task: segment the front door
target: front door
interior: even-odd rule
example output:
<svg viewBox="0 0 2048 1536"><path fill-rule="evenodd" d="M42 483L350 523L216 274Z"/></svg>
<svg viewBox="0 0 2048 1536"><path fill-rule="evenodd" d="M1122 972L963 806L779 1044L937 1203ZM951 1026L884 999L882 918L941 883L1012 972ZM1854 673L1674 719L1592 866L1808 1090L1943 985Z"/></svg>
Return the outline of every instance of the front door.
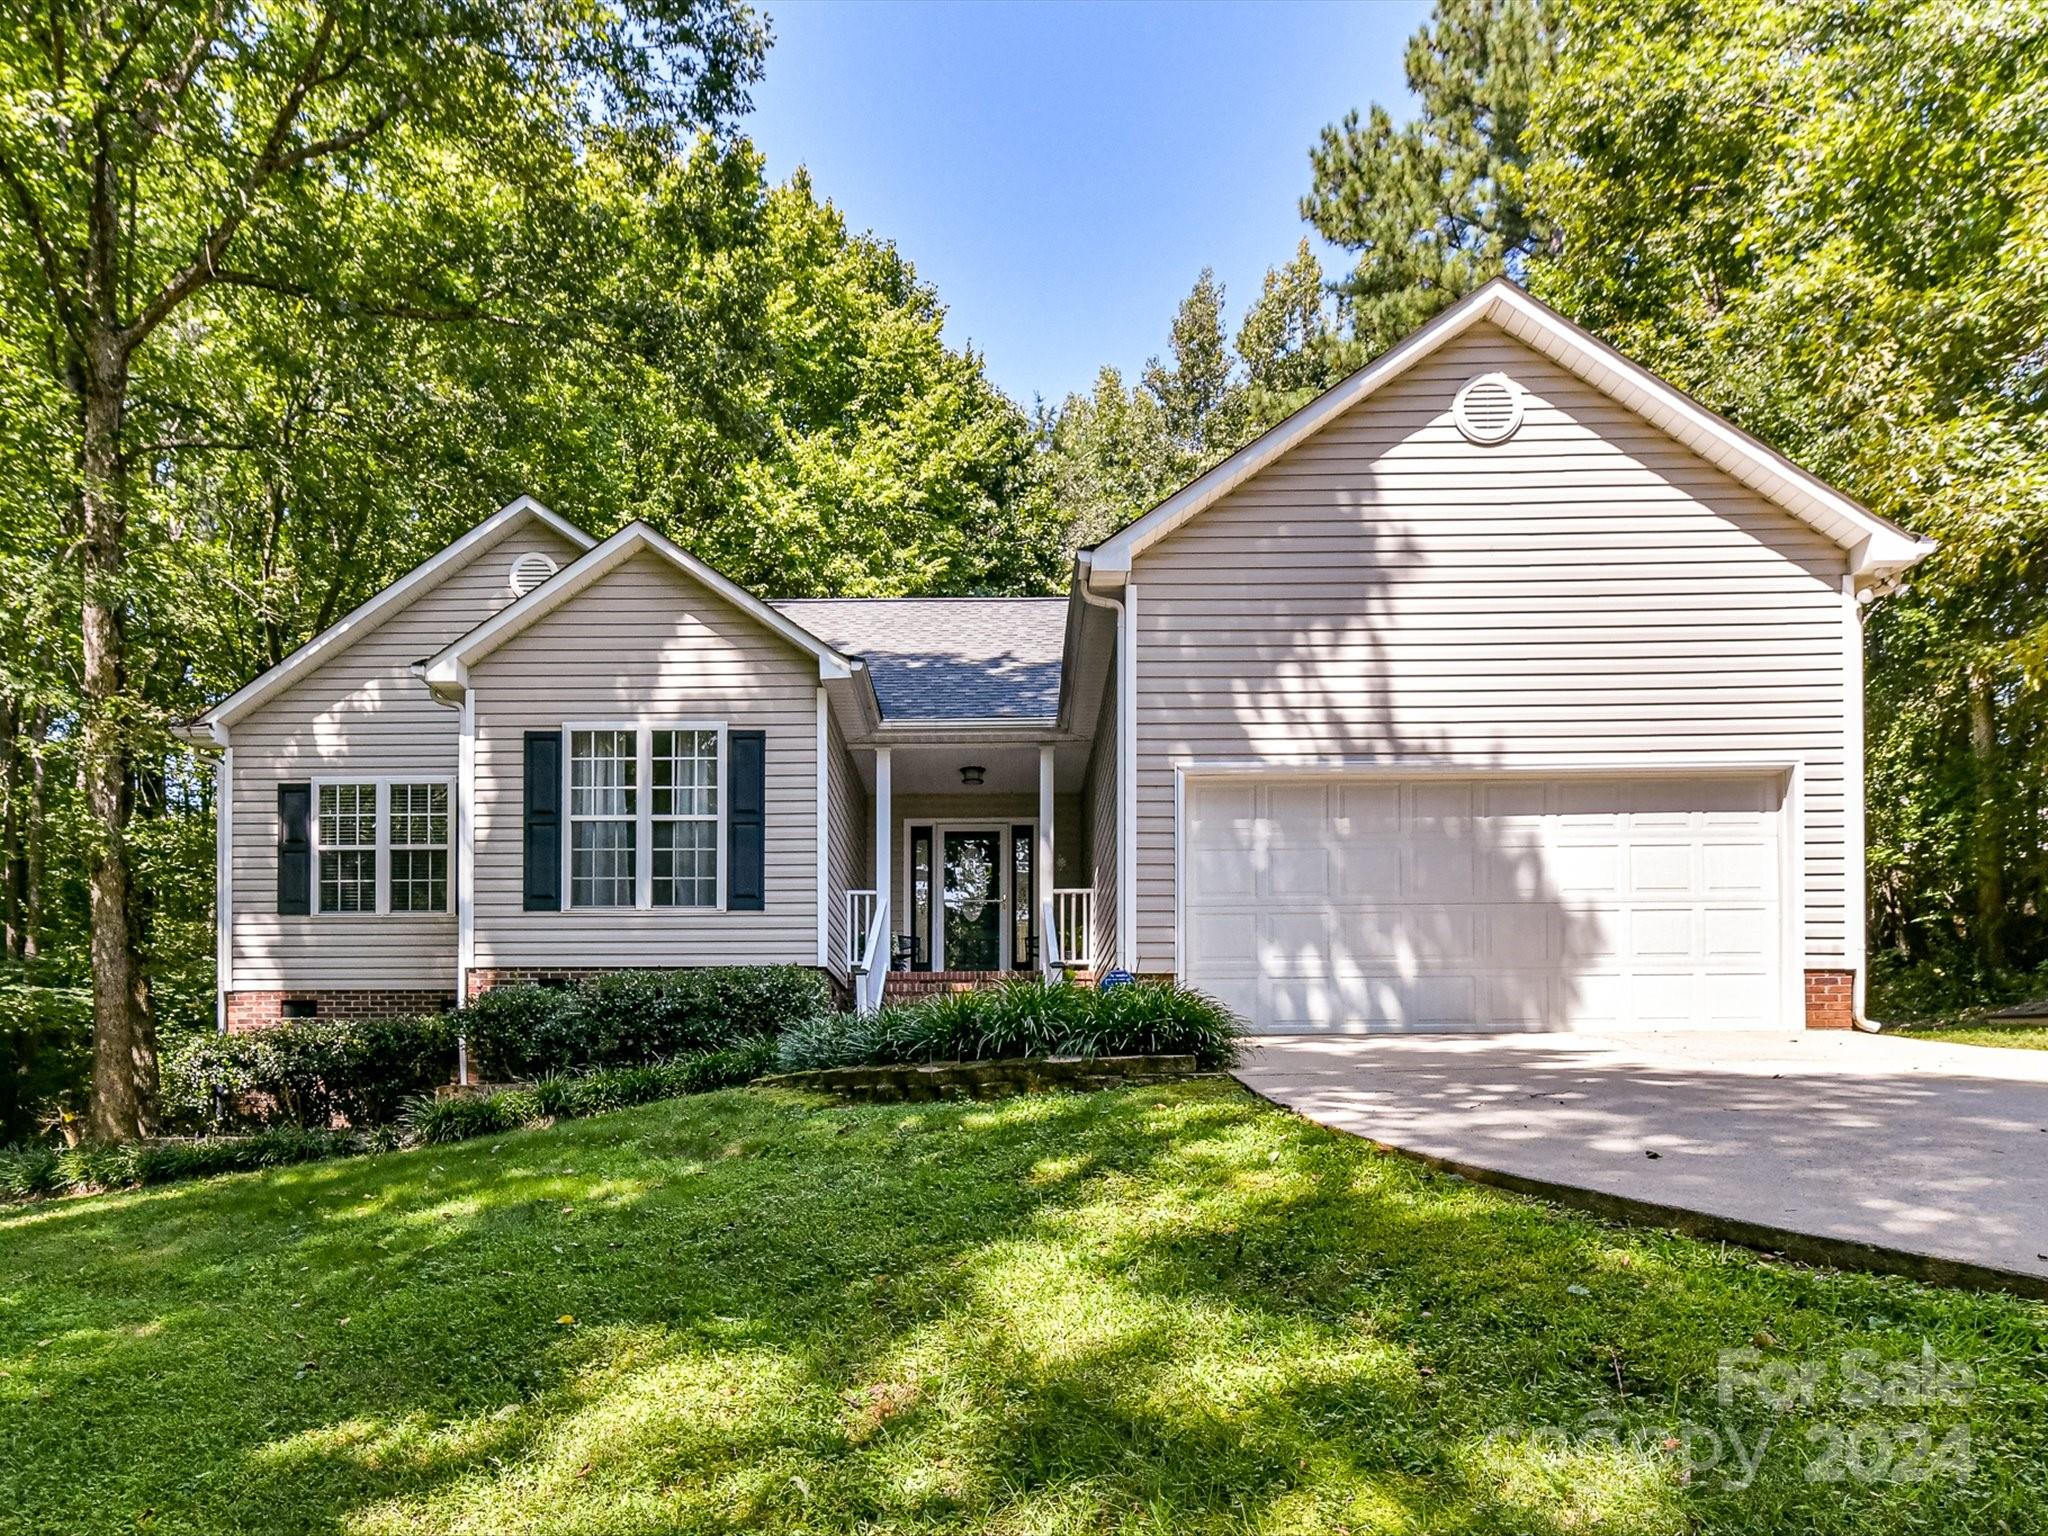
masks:
<svg viewBox="0 0 2048 1536"><path fill-rule="evenodd" d="M938 960L946 970L998 970L1004 968L1004 832L999 828L943 831L941 841L943 888L942 948Z"/></svg>

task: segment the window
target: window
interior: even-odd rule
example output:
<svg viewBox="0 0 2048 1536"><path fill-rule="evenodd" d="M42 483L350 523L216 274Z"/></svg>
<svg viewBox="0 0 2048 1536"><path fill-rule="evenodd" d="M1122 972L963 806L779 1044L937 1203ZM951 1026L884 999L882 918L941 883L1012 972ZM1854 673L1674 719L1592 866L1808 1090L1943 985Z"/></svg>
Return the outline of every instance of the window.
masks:
<svg viewBox="0 0 2048 1536"><path fill-rule="evenodd" d="M721 908L724 898L721 861L726 807L723 801L724 728L718 723L672 722L644 724L610 722L567 725L568 824L565 832L570 908Z"/></svg>
<svg viewBox="0 0 2048 1536"><path fill-rule="evenodd" d="M317 860L317 914L366 914L449 913L454 791L450 781L315 780L314 836Z"/></svg>
<svg viewBox="0 0 2048 1536"><path fill-rule="evenodd" d="M719 742L716 730L654 730L651 745L651 819L652 873L651 904L655 906L714 907L718 905L717 871Z"/></svg>
<svg viewBox="0 0 2048 1536"><path fill-rule="evenodd" d="M442 783L401 783L388 786L389 910L393 912L447 912L448 906L449 787Z"/></svg>
<svg viewBox="0 0 2048 1536"><path fill-rule="evenodd" d="M638 731L607 729L570 731L570 904L574 907L629 907L637 905L636 863Z"/></svg>
<svg viewBox="0 0 2048 1536"><path fill-rule="evenodd" d="M323 913L376 912L377 816L378 785L371 783L321 783L317 788L318 910Z"/></svg>

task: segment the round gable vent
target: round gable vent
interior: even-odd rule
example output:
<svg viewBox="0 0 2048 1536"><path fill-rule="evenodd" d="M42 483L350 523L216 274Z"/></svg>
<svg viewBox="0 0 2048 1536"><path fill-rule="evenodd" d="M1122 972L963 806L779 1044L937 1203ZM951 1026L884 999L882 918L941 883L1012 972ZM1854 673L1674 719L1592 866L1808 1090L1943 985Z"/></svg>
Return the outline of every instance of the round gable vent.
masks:
<svg viewBox="0 0 2048 1536"><path fill-rule="evenodd" d="M541 551L530 551L517 556L511 566L510 587L515 596L523 596L532 591L555 573L558 568L556 561Z"/></svg>
<svg viewBox="0 0 2048 1536"><path fill-rule="evenodd" d="M1523 420L1523 390L1505 374L1491 373L1470 379L1459 390L1454 400L1453 417L1461 433L1472 442L1489 445L1504 442L1516 432Z"/></svg>

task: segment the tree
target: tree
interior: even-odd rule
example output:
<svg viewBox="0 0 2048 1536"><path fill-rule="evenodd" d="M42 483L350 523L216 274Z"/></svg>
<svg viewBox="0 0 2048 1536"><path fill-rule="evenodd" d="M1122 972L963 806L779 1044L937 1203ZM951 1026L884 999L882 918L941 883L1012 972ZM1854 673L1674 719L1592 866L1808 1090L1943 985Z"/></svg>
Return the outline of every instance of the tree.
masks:
<svg viewBox="0 0 2048 1536"><path fill-rule="evenodd" d="M1357 263L1339 286L1350 302L1359 361L1386 348L1452 301L1504 271L1517 277L1549 241L1548 225L1531 205L1527 184L1530 113L1557 46L1548 0L1439 0L1431 21L1410 40L1405 58L1407 82L1421 100L1421 116L1397 127L1387 109L1374 104L1363 124L1355 111L1324 131L1311 154L1313 185L1300 210L1326 238L1357 253Z"/></svg>
<svg viewBox="0 0 2048 1536"><path fill-rule="evenodd" d="M1245 372L1245 410L1247 431L1264 430L1339 381L1347 371L1343 339L1348 316L1344 304L1330 294L1319 262L1305 237L1291 262L1266 272L1259 299L1248 309L1237 334L1236 348Z"/></svg>
<svg viewBox="0 0 2048 1536"><path fill-rule="evenodd" d="M660 154L681 126L720 121L741 103L763 47L758 25L726 0L655 0L628 12L557 7L548 0L485 0L465 6L321 3L304 9L264 0L172 0L91 5L60 3L18 11L0 46L0 198L7 308L37 330L29 348L68 400L69 491L79 562L81 780L91 825L88 865L94 1005L93 1130L110 1139L146 1134L156 1124L154 1030L128 835L134 805L133 750L154 724L132 670L135 520L150 511L137 475L177 444L157 435L182 413L156 404L179 396L189 347L162 343L201 295L226 287L291 298L332 314L473 317L516 297L500 286L518 240L546 221L564 172L582 147L604 143L630 160Z"/></svg>
<svg viewBox="0 0 2048 1536"><path fill-rule="evenodd" d="M2048 963L2048 664L2048 369L2048 12L2039 7L1894 0L1846 8L1781 6L1758 0L1580 0L1564 15L1564 46L1537 117L1536 196L1555 215L1559 252L1530 270L1537 292L1874 509L1941 539L1941 547L1867 625L1872 937L1897 961L1988 976Z"/></svg>
<svg viewBox="0 0 2048 1536"><path fill-rule="evenodd" d="M1117 369L1104 366L1090 395L1070 395L1056 411L1043 416L1040 425L1042 495L1066 519L1068 551L1094 544L1154 504L1175 482L1180 462L1157 397L1142 388L1127 390Z"/></svg>
<svg viewBox="0 0 2048 1536"><path fill-rule="evenodd" d="M1237 418L1234 379L1237 364L1225 335L1223 319L1224 290L1206 266L1177 309L1170 330L1171 367L1156 357L1148 361L1141 383L1159 404L1166 433L1189 469L1208 461L1218 447L1236 447Z"/></svg>

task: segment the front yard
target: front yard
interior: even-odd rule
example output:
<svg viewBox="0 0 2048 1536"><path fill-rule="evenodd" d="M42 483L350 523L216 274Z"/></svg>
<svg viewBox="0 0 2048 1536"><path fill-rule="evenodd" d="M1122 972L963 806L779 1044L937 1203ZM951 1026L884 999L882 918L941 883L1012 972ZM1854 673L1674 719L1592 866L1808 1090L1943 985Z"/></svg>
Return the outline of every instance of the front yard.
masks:
<svg viewBox="0 0 2048 1536"><path fill-rule="evenodd" d="M837 1108L761 1089L715 1094L499 1139L0 1212L0 1531L637 1532L688 1530L1764 1532L2039 1531L2048 1488L2048 1308L2004 1298L1803 1269L1662 1234L1623 1230L1429 1173L1209 1083L992 1104Z"/></svg>

